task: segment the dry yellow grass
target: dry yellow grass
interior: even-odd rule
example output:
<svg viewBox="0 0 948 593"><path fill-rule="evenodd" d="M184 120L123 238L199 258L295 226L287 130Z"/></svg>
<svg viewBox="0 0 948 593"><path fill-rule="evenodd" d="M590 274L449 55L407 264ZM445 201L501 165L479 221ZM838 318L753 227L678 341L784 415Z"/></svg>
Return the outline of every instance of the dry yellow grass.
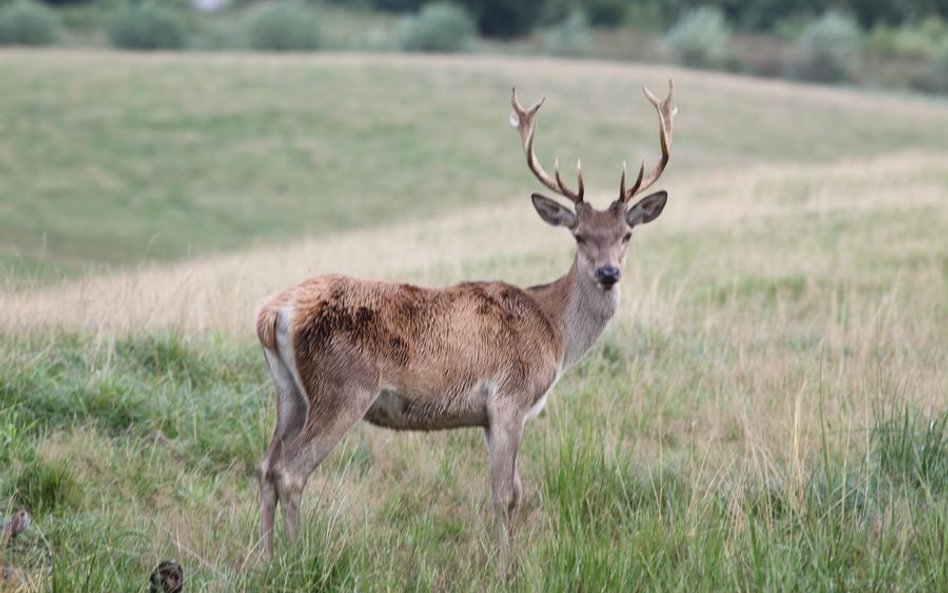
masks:
<svg viewBox="0 0 948 593"><path fill-rule="evenodd" d="M180 263L146 266L139 270L67 282L55 287L0 295L0 324L8 328L59 327L109 334L170 328L188 332L217 331L248 340L252 335L254 308L266 295L316 274L339 273L431 285L452 283L481 276L525 284L549 280L567 269L572 246L567 234L548 228L537 218L526 196L510 196L506 206L472 208L430 219L225 255L198 258ZM815 283L820 276L847 278L871 261L846 262L872 229L840 232L834 247L821 251L811 237L801 237L800 251L790 258L775 244L764 241L747 246L739 242L745 234L781 225L781 217L869 216L883 223L888 212L921 209L934 213L928 221L947 230L944 181L939 175L948 154L905 153L876 159L847 161L834 165L763 166L680 179L671 187L672 201L660 224L642 230L637 247L645 251L642 257L632 257L619 320L659 323L667 329L679 326L679 302L666 298L679 296L703 281L735 282L748 275L765 278L797 274ZM697 251L690 260L674 261L661 254L662 245L686 236L688 242L700 245L704 236L724 237L737 242L730 252L712 248ZM930 249L934 259L947 245L905 244L878 246L891 256L894 249L913 253ZM592 199L604 204L612 197L600 194ZM937 261L933 260L930 273L937 274Z"/></svg>

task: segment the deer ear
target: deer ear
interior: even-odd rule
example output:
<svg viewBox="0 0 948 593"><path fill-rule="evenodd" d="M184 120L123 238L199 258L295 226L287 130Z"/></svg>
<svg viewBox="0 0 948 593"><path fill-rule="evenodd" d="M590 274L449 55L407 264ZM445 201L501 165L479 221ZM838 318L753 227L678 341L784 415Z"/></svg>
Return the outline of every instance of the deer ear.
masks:
<svg viewBox="0 0 948 593"><path fill-rule="evenodd" d="M553 226L561 226L569 228L573 228L576 223L576 215L568 208L551 199L539 194L534 193L532 196L533 205L540 216L544 221Z"/></svg>
<svg viewBox="0 0 948 593"><path fill-rule="evenodd" d="M667 199L667 191L658 191L643 198L628 210L626 214L626 220L630 227L650 222L658 217L662 212L665 206Z"/></svg>

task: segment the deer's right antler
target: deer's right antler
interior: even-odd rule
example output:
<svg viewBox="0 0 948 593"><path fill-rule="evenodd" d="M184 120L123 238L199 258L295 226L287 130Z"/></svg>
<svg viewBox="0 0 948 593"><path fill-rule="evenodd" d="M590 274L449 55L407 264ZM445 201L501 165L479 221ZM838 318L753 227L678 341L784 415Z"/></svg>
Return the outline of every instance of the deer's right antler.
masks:
<svg viewBox="0 0 948 593"><path fill-rule="evenodd" d="M551 190L569 199L576 204L583 203L584 188L581 161L577 160L578 180L578 191L574 191L568 188L562 180L557 159L554 164L554 179L547 174L538 161L533 148L534 137L536 128L533 118L545 101L545 97L542 97L528 109L524 109L517 99L516 88L513 88L511 101L515 114L511 119L511 123L519 130L526 155L528 166L539 181Z"/></svg>

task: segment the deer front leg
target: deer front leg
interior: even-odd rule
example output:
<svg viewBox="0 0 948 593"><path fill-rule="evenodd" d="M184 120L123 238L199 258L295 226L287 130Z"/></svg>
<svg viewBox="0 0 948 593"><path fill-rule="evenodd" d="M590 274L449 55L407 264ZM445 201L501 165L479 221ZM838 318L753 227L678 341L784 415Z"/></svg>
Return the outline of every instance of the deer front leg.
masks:
<svg viewBox="0 0 948 593"><path fill-rule="evenodd" d="M499 573L503 579L507 577L510 563L510 545L513 535L513 526L522 491L521 481L516 468L516 458L522 434L523 422L518 418L494 419L487 429L487 443L490 455L492 498L495 518L494 533L497 551Z"/></svg>

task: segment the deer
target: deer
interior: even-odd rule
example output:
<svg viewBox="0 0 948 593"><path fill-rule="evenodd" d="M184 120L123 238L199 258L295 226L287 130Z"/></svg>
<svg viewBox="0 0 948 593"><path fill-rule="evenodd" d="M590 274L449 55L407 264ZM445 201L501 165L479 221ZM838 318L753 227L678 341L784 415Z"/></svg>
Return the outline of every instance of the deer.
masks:
<svg viewBox="0 0 948 593"><path fill-rule="evenodd" d="M328 274L311 278L266 300L257 312L256 330L276 392L276 427L257 471L260 491L259 553L264 560L272 558L274 519L277 503L282 507L285 527L291 547L299 538L301 498L307 479L359 420L388 429L430 431L471 427L483 429L489 456L491 501L494 517L493 535L501 572L505 571L516 516L523 489L516 458L526 423L539 414L558 379L590 350L616 312L620 301L619 283L633 229L656 219L666 206L667 191L657 191L629 204L659 179L669 162L673 119L673 84L670 79L667 97L661 101L644 86L642 91L658 113L661 158L646 176L644 159L634 183L627 189L626 167L623 163L618 198L602 211L585 201L581 160L577 162L577 189L570 189L563 181L557 160L552 178L541 166L534 151L537 113L545 96L525 110L513 88L511 124L519 131L529 170L543 186L573 203L571 208L539 193L532 193L533 207L546 224L567 229L575 239L576 252L568 272L551 283L522 288L500 281L473 281L436 289Z"/></svg>

